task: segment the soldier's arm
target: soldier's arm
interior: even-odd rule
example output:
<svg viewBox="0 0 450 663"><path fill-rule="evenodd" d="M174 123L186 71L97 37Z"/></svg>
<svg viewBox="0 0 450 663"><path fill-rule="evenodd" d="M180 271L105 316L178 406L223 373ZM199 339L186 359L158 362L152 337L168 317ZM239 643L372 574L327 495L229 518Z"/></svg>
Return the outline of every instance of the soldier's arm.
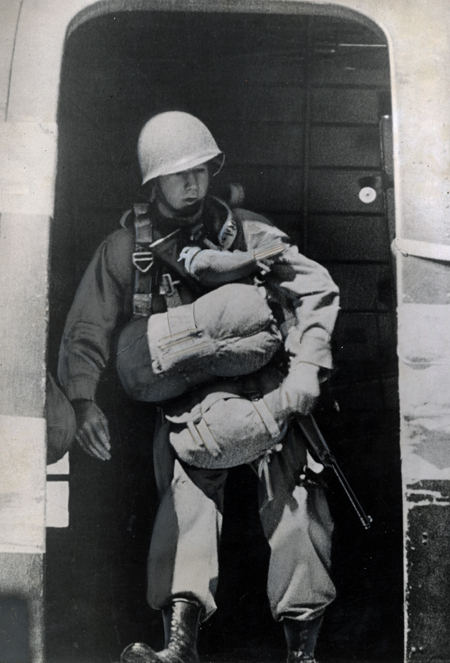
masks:
<svg viewBox="0 0 450 663"><path fill-rule="evenodd" d="M306 362L325 369L332 369L332 360L330 342L339 309L339 290L324 267L300 254L296 246L287 246L285 251L274 264L269 278L276 291L290 302L291 315L287 320L285 326L286 339L285 344L291 358L291 364Z"/></svg>
<svg viewBox="0 0 450 663"><path fill-rule="evenodd" d="M261 261L276 256L284 250L284 246L279 241L260 250L256 249L247 251L234 251L211 249L201 249L197 247L186 247L180 254L180 260L184 260L184 265L187 273L195 278L204 285L216 286L235 281L250 275L255 272Z"/></svg>
<svg viewBox="0 0 450 663"><path fill-rule="evenodd" d="M339 308L339 290L324 267L302 255L296 246L290 244L288 237L274 226L253 219L246 228L247 247L252 248L263 245L278 238L285 244L285 251L274 259L271 271L267 278L271 288L285 305L285 310L291 311L282 329L285 340L285 346L290 358L290 368L286 384L286 391L295 402L297 410L303 414L310 413L320 393L319 376L332 368L332 360L330 342Z"/></svg>
<svg viewBox="0 0 450 663"><path fill-rule="evenodd" d="M290 357L290 365L289 372L284 384L284 388L293 408L300 414L307 415L312 411L320 394L320 376L332 369L330 341L339 308L339 292L326 269L299 253L297 247L289 246L272 269L273 285L291 301L292 317L286 321L285 338L285 347Z"/></svg>
<svg viewBox="0 0 450 663"><path fill-rule="evenodd" d="M66 393L74 408L77 419L77 431L76 438L82 448L92 456L105 460L110 459L110 438L107 419L95 402L97 386L109 360L112 336L123 314L126 280L131 278L131 257L127 255L130 265L128 269L122 254L126 252L128 239L124 231L119 231L100 246L85 273L77 291L67 319L59 354L58 377Z"/></svg>

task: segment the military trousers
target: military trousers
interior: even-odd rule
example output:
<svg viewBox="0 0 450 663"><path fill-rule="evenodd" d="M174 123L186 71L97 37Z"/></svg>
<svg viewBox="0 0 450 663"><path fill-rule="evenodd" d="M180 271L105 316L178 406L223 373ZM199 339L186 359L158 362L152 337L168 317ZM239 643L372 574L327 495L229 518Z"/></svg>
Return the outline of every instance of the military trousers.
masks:
<svg viewBox="0 0 450 663"><path fill-rule="evenodd" d="M307 460L306 448L298 431L289 429L282 444L251 465L259 475L259 510L263 530L270 546L267 592L273 617L278 621L286 618L307 621L320 616L335 597L335 589L329 573L333 525L323 488L319 483L309 481L303 473ZM154 442L155 470L160 503L153 531L148 561L148 602L154 609L165 609L175 597L191 598L202 606L204 621L216 610L214 597L218 582L219 571L218 556L222 523L223 501L227 470L211 470L195 468L179 461L169 443L169 423L161 418L156 429Z"/></svg>

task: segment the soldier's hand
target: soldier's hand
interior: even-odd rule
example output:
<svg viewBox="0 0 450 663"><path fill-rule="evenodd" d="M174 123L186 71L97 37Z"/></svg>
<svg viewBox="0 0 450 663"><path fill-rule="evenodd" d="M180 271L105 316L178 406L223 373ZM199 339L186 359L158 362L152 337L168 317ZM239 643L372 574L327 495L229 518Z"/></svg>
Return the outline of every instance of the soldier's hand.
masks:
<svg viewBox="0 0 450 663"><path fill-rule="evenodd" d="M303 363L298 363L290 369L288 375L284 381L283 386L288 403L293 412L303 415L309 414L313 409L316 404L320 394L320 385L318 377L319 367L314 365Z"/></svg>
<svg viewBox="0 0 450 663"><path fill-rule="evenodd" d="M108 422L105 416L101 410L93 401L85 400L74 400L72 403L75 413L77 422L77 430L75 438L83 450L93 457L102 460L108 460L111 458L110 449L111 449Z"/></svg>

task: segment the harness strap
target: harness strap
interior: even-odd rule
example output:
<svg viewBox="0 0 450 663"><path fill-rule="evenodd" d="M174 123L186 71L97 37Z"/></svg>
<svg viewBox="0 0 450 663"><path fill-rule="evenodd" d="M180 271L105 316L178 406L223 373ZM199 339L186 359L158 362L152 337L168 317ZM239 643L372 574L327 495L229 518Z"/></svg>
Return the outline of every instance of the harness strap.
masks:
<svg viewBox="0 0 450 663"><path fill-rule="evenodd" d="M188 429L195 443L201 448L205 448L213 457L217 457L222 452L203 417L200 421L196 422L188 421Z"/></svg>
<svg viewBox="0 0 450 663"><path fill-rule="evenodd" d="M135 270L134 292L133 299L133 317L149 317L153 311L153 301L154 295L160 295L164 298L167 309L182 306L182 301L176 286L180 284L180 280L173 280L171 275L162 268L167 261L165 254L161 255L161 245L167 245L166 252L177 246L164 238L154 241L153 227L149 214L149 203L138 203L133 205L134 216L135 244L132 260ZM175 259L175 267L179 268ZM170 263L168 267L174 267Z"/></svg>
<svg viewBox="0 0 450 663"><path fill-rule="evenodd" d="M267 497L267 502L270 502L274 500L274 494L271 480L269 464L270 464L272 457L275 452L279 452L283 449L283 445L280 441L264 452L264 453L257 461L257 473L259 478L265 485Z"/></svg>
<svg viewBox="0 0 450 663"><path fill-rule="evenodd" d="M135 271L133 302L133 317L149 317L153 311L154 296L163 296L167 309L182 305L182 301L178 287L181 282L188 286L190 290L199 295L204 294L204 290L198 282L186 270L185 266L179 259L180 229L155 241L152 224L149 214L149 203L135 203L133 207L134 216L135 244L132 259ZM231 244L235 249L244 250L245 240L241 218L236 215L232 215L230 209L220 201L228 211L228 217L220 232L220 240L223 248L231 248ZM196 245L200 242L208 243L203 222L198 224L191 229L187 244L191 242ZM125 226L129 212L126 212L121 219L121 225Z"/></svg>
<svg viewBox="0 0 450 663"><path fill-rule="evenodd" d="M253 397L252 402L253 406L273 439L275 439L279 437L281 431L272 413L263 398Z"/></svg>
<svg viewBox="0 0 450 663"><path fill-rule="evenodd" d="M148 213L149 204L145 203L138 203L133 206L134 215L135 241L134 251L132 255L132 261L135 268L135 277L133 301L133 315L136 317L149 317L152 311L152 296L154 288L157 269L152 251L149 248L153 241L153 229Z"/></svg>

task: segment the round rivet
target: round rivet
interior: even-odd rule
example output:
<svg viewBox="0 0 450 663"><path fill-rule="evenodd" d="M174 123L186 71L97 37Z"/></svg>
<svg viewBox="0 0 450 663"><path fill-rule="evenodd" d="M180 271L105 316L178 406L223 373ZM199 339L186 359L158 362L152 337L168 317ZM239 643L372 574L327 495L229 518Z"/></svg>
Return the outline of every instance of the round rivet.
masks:
<svg viewBox="0 0 450 663"><path fill-rule="evenodd" d="M359 193L359 199L365 204L369 204L375 201L375 200L377 196L376 190L371 187L367 186L361 189Z"/></svg>

